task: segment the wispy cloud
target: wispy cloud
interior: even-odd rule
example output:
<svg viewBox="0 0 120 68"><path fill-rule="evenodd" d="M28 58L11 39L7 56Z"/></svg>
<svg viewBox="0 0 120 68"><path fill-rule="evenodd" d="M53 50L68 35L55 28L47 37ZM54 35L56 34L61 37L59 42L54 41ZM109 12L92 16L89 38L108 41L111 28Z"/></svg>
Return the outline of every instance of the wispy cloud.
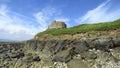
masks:
<svg viewBox="0 0 120 68"><path fill-rule="evenodd" d="M34 30L36 29L31 26L27 27L27 26L23 24L27 24L25 23L30 22L32 21L27 20L22 17L22 18L19 16L15 14L11 13L11 12L7 7L6 5L1 5L0 8L0 38L6 39L21 40L29 39L33 37L33 35L38 31Z"/></svg>
<svg viewBox="0 0 120 68"><path fill-rule="evenodd" d="M40 24L42 25L41 30L45 30L48 25L49 24L50 24L52 20L56 20L61 21L68 22L70 19L67 18L62 15L62 11L61 10L54 7L48 6L46 7L40 11L34 14L35 17L39 23Z"/></svg>
<svg viewBox="0 0 120 68"><path fill-rule="evenodd" d="M101 22L112 21L120 18L120 10L119 6L114 6L116 5L112 2L115 0L106 0L106 1L98 6L94 9L89 11L83 16L78 18L76 21L77 22L80 24L87 23L94 23ZM117 9L112 9L115 8Z"/></svg>
<svg viewBox="0 0 120 68"><path fill-rule="evenodd" d="M60 12L59 13L57 9L49 6L48 6L44 8L38 12L34 14L34 18L35 17L37 21L41 26L40 29L41 27L41 31L45 30L48 25L49 22L53 17L54 16L62 14Z"/></svg>
<svg viewBox="0 0 120 68"><path fill-rule="evenodd" d="M35 34L37 34L39 32L46 30L51 21L57 17L61 16L61 10L49 6L45 7L39 11L35 13L33 13L33 18L32 16L30 17L25 16L15 12L11 11L7 5L0 5L0 38L5 39L20 40L24 40L33 38ZM68 20L67 17L66 20Z"/></svg>

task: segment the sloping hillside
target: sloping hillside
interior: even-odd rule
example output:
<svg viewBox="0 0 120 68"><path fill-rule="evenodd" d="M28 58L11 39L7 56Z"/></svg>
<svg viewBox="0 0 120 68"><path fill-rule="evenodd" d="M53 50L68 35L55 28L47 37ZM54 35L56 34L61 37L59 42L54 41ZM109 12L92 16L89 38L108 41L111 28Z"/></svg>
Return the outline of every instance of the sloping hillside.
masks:
<svg viewBox="0 0 120 68"><path fill-rule="evenodd" d="M65 29L55 29L47 30L43 32L38 33L37 36L41 36L45 34L57 35L66 34L73 34L86 32L91 31L101 31L112 30L116 29L120 27L120 19L112 22L105 22L94 24L84 24L77 26Z"/></svg>

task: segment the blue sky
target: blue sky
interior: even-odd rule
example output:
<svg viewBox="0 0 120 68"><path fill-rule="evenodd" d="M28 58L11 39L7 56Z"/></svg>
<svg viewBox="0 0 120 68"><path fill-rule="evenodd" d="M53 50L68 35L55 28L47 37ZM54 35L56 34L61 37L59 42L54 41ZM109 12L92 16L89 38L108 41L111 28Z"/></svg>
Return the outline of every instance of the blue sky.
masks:
<svg viewBox="0 0 120 68"><path fill-rule="evenodd" d="M0 39L4 39L21 40L25 40L33 38L36 33L46 30L48 26L51 22L52 20L65 21L69 28L70 27L75 26L81 24L96 23L100 22L113 21L120 18L120 0L0 0Z"/></svg>

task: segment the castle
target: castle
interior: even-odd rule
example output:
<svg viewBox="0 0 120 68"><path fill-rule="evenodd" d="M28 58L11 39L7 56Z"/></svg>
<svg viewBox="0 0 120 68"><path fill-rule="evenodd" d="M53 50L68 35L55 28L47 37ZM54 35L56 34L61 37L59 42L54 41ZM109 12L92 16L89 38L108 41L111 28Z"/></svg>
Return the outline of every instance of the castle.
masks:
<svg viewBox="0 0 120 68"><path fill-rule="evenodd" d="M48 27L48 29L52 29L63 28L67 28L67 24L66 26L65 22L59 21L54 20Z"/></svg>

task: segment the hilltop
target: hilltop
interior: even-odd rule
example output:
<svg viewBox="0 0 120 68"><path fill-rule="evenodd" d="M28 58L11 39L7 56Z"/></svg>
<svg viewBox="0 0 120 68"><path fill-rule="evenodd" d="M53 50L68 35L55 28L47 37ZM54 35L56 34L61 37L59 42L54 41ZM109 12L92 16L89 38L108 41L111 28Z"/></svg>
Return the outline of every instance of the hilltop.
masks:
<svg viewBox="0 0 120 68"><path fill-rule="evenodd" d="M90 35L94 36L92 35L97 36L108 34L111 34L115 32L118 32L120 29L120 19L118 20L116 20L112 22L105 22L93 24L83 24L76 26L68 28L63 28L65 29L61 28L53 29L46 30L37 34L35 37L35 39L38 39L36 40L41 39L43 38L41 37L44 37L49 38L54 36L55 37L53 38L62 36L64 39L67 34L67 37L71 38L69 37L74 36L75 36L79 34L80 37L81 35L80 34L84 35L85 36L92 36ZM75 38L77 38L76 36Z"/></svg>
<svg viewBox="0 0 120 68"><path fill-rule="evenodd" d="M84 24L73 27L64 29L53 29L44 31L37 34L37 36L41 36L45 34L59 35L64 34L73 34L86 32L91 31L101 31L112 30L116 29L120 27L120 19L112 22L105 22L94 24Z"/></svg>

